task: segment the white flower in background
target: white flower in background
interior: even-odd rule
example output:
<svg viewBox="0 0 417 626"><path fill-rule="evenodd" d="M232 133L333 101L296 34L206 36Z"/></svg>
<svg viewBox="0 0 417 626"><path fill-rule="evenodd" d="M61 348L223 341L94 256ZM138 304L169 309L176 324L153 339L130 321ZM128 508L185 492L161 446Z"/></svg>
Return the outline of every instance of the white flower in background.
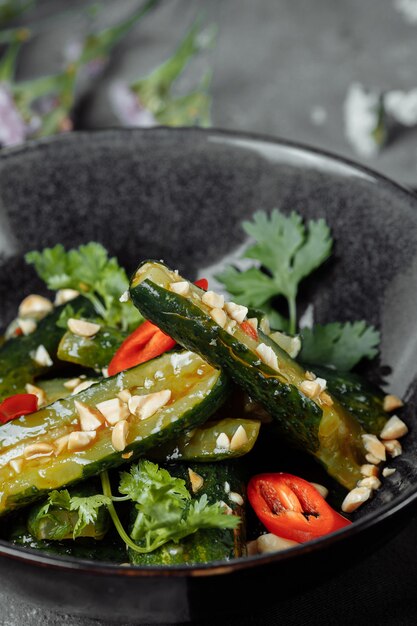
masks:
<svg viewBox="0 0 417 626"><path fill-rule="evenodd" d="M400 12L403 16L406 21L411 24L417 24L417 0L394 0L394 8Z"/></svg>
<svg viewBox="0 0 417 626"><path fill-rule="evenodd" d="M26 127L24 121L19 112L15 104L7 84L3 82L4 83L0 83L0 146L9 146L18 144L24 141L26 136Z"/></svg>
<svg viewBox="0 0 417 626"><path fill-rule="evenodd" d="M380 93L367 90L359 83L354 83L350 85L344 104L344 112L345 134L351 144L358 154L364 157L372 157L377 155L385 140L385 133L382 124L382 106Z"/></svg>
<svg viewBox="0 0 417 626"><path fill-rule="evenodd" d="M127 126L150 127L155 126L157 122L153 114L142 106L137 95L131 90L126 82L122 81L115 81L110 85L109 92L109 97L110 103L115 114L123 125Z"/></svg>
<svg viewBox="0 0 417 626"><path fill-rule="evenodd" d="M384 110L389 114L398 122L406 126L413 126L417 124L417 87L407 92L399 90L394 90L386 92L384 96Z"/></svg>

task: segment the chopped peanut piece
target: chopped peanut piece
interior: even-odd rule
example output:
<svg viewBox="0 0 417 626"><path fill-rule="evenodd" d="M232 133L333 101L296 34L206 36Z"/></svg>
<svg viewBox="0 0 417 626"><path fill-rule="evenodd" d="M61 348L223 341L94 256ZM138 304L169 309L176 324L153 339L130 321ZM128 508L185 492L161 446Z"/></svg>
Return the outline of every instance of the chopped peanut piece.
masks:
<svg viewBox="0 0 417 626"><path fill-rule="evenodd" d="M386 461L386 453L384 445L375 435L369 434L362 435L362 440L366 451L381 461Z"/></svg>
<svg viewBox="0 0 417 626"><path fill-rule="evenodd" d="M80 292L74 289L67 288L63 289L57 290L54 302L55 306L59 306L65 304L70 301L74 299L80 295Z"/></svg>
<svg viewBox="0 0 417 626"><path fill-rule="evenodd" d="M370 476L362 479L357 483L357 487L365 487L369 488L373 490L379 489L382 483L381 482L376 476Z"/></svg>
<svg viewBox="0 0 417 626"><path fill-rule="evenodd" d="M223 309L224 303L224 298L223 296L212 291L208 291L201 297L202 302L211 308L218 308Z"/></svg>
<svg viewBox="0 0 417 626"><path fill-rule="evenodd" d="M117 394L117 395L120 400L125 403L128 403L132 395L129 389L124 389Z"/></svg>
<svg viewBox="0 0 417 626"><path fill-rule="evenodd" d="M360 471L361 469L361 474L366 477L373 476L378 476L379 472L379 469L373 464L365 464L361 466Z"/></svg>
<svg viewBox="0 0 417 626"><path fill-rule="evenodd" d="M30 459L35 458L39 456L45 456L45 455L49 456L53 453L54 449L51 444L42 442L26 445L24 449L23 455L26 459Z"/></svg>
<svg viewBox="0 0 417 626"><path fill-rule="evenodd" d="M32 394L36 396L38 401L38 408L46 404L47 402L47 398L44 390L39 387L36 386L29 383L25 384L25 389L27 393Z"/></svg>
<svg viewBox="0 0 417 626"><path fill-rule="evenodd" d="M354 511L361 505L370 498L372 491L367 487L356 487L349 492L343 501L341 508L343 512L350 513Z"/></svg>
<svg viewBox="0 0 417 626"><path fill-rule="evenodd" d="M63 383L63 385L66 389L73 390L82 382L82 379L80 378L72 378Z"/></svg>
<svg viewBox="0 0 417 626"><path fill-rule="evenodd" d="M68 451L80 451L87 447L94 439L96 436L96 431L75 431L70 434L68 440Z"/></svg>
<svg viewBox="0 0 417 626"><path fill-rule="evenodd" d="M230 441L230 450L236 450L240 448L248 442L248 439L246 431L242 425L239 425L232 437Z"/></svg>
<svg viewBox="0 0 417 626"><path fill-rule="evenodd" d="M173 292L184 296L188 294L190 290L190 286L188 282L189 281L180 281L178 282L174 282L170 284L170 288Z"/></svg>
<svg viewBox="0 0 417 626"><path fill-rule="evenodd" d="M380 459L376 457L373 454L369 453L365 455L365 458L369 464L372 464L377 465L381 463L381 459Z"/></svg>
<svg viewBox="0 0 417 626"><path fill-rule="evenodd" d="M387 422L383 428L380 434L381 439L388 440L397 439L403 436L408 433L408 428L406 424L399 418L394 414Z"/></svg>
<svg viewBox="0 0 417 626"><path fill-rule="evenodd" d="M227 320L227 316L224 310L220 308L212 308L210 312L210 315L215 322L222 328L226 327Z"/></svg>
<svg viewBox="0 0 417 626"><path fill-rule="evenodd" d="M239 324L243 322L248 312L248 308L242 305L239 305L232 302L229 302L224 305L224 307L229 316Z"/></svg>
<svg viewBox="0 0 417 626"><path fill-rule="evenodd" d="M12 459L9 464L10 464L10 466L16 474L19 474L21 472L23 465L23 459Z"/></svg>
<svg viewBox="0 0 417 626"><path fill-rule="evenodd" d="M384 411L389 412L391 412L397 409L402 407L404 404L401 399L397 396L392 394L387 394L384 398L383 403L383 407Z"/></svg>
<svg viewBox="0 0 417 626"><path fill-rule="evenodd" d="M325 391L319 395L319 399L323 405L329 406L333 406L334 402L330 395Z"/></svg>
<svg viewBox="0 0 417 626"><path fill-rule="evenodd" d="M274 331L276 332L270 334L271 339L273 339L290 357L294 358L298 355L301 349L301 340L299 336L291 336L286 334L279 331Z"/></svg>
<svg viewBox="0 0 417 626"><path fill-rule="evenodd" d="M188 472L191 484L191 486L193 493L197 493L202 487L204 483L204 481L203 477L194 471L190 468L188 468Z"/></svg>
<svg viewBox="0 0 417 626"><path fill-rule="evenodd" d="M329 490L323 485L317 483L311 482L310 484L319 492L322 497L326 499L329 493Z"/></svg>
<svg viewBox="0 0 417 626"><path fill-rule="evenodd" d="M133 453L133 451L130 451L121 455L123 459L128 459L132 457Z"/></svg>
<svg viewBox="0 0 417 626"><path fill-rule="evenodd" d="M258 319L255 317L251 318L248 318L247 321L252 328L257 332L258 328Z"/></svg>
<svg viewBox="0 0 417 626"><path fill-rule="evenodd" d="M401 444L398 440L392 439L394 440L390 440L384 441L384 445L387 451L392 458L394 458L401 455L402 453L402 448Z"/></svg>
<svg viewBox="0 0 417 626"><path fill-rule="evenodd" d="M171 390L161 390L161 391L143 395L133 395L128 402L130 412L143 420L147 419L156 413L160 409L164 407L169 401L171 397Z"/></svg>
<svg viewBox="0 0 417 626"><path fill-rule="evenodd" d="M84 380L73 389L72 394L73 395L75 395L87 389L97 382L93 380Z"/></svg>
<svg viewBox="0 0 417 626"><path fill-rule="evenodd" d="M219 449L229 450L230 448L230 442L229 438L226 433L222 432L218 436L216 440L216 447Z"/></svg>
<svg viewBox="0 0 417 626"><path fill-rule="evenodd" d="M112 444L115 450L122 452L126 448L127 442L127 437L129 429L129 425L126 420L122 420L117 423L114 427L112 431Z"/></svg>
<svg viewBox="0 0 417 626"><path fill-rule="evenodd" d="M39 365L45 367L49 367L53 365L53 362L48 352L45 347L41 343L34 352L30 354L31 358Z"/></svg>
<svg viewBox="0 0 417 626"><path fill-rule="evenodd" d="M104 417L107 423L113 426L114 425L123 420L129 419L130 412L128 406L119 398L114 398L98 403L96 407Z"/></svg>
<svg viewBox="0 0 417 626"><path fill-rule="evenodd" d="M230 491L228 495L230 501L240 506L244 505L244 501L242 497L239 493L231 491Z"/></svg>
<svg viewBox="0 0 417 626"><path fill-rule="evenodd" d="M75 399L74 404L79 416L80 426L82 431L94 431L103 425L103 417L100 412L90 407L84 403L76 400Z"/></svg>
<svg viewBox="0 0 417 626"><path fill-rule="evenodd" d="M70 435L65 435L55 440L54 444L55 448L55 456L59 456L66 448L67 450Z"/></svg>
<svg viewBox="0 0 417 626"><path fill-rule="evenodd" d="M277 356L271 347L263 343L260 343L255 350L265 364L277 371L279 371L279 366Z"/></svg>
<svg viewBox="0 0 417 626"><path fill-rule="evenodd" d="M23 335L27 336L28 335L32 333L36 330L37 326L36 322L32 319L28 318L29 319L18 319L17 322L19 327L22 331Z"/></svg>
<svg viewBox="0 0 417 626"><path fill-rule="evenodd" d="M385 467L382 472L382 473L384 477L388 477L395 473L396 471L396 469L394 468Z"/></svg>
<svg viewBox="0 0 417 626"><path fill-rule="evenodd" d="M44 297L40 295L36 294L30 294L22 300L19 306L19 317L32 317L38 319L44 317L54 309L53 305L51 301Z"/></svg>
<svg viewBox="0 0 417 626"><path fill-rule="evenodd" d="M317 378L315 374L314 373L310 371L306 371L305 374L306 381L307 380L312 381L316 379Z"/></svg>
<svg viewBox="0 0 417 626"><path fill-rule="evenodd" d="M92 337L98 333L101 327L99 324L94 323L86 321L81 319L69 318L67 324L69 330L74 334L78 336L85 337Z"/></svg>
<svg viewBox="0 0 417 626"><path fill-rule="evenodd" d="M311 381L307 380L302 381L299 386L300 390L309 398L313 399L318 397L322 391L321 386L316 379Z"/></svg>
<svg viewBox="0 0 417 626"><path fill-rule="evenodd" d="M278 552L300 545L296 542L288 539L283 538L271 533L267 533L262 535L257 538L256 542L259 554L260 553Z"/></svg>

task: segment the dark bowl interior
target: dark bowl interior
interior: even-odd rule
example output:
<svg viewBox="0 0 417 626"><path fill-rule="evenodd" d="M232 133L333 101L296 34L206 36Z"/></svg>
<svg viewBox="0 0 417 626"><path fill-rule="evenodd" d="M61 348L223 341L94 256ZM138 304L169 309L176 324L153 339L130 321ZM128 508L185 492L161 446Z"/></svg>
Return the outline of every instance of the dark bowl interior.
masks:
<svg viewBox="0 0 417 626"><path fill-rule="evenodd" d="M297 593L294 584L300 567L314 567L318 570L325 559L327 575L336 570L341 554L347 561L361 558L404 524L417 492L417 442L412 420L417 401L416 321L417 223L417 201L411 193L381 176L333 156L309 148L254 135L211 130L157 128L148 130L114 130L90 133L74 133L4 151L0 156L0 327L12 319L19 301L29 292L46 292L22 258L25 252L62 242L67 248L93 240L101 242L131 272L145 258L163 259L191 278L204 274L210 279L225 257L235 258L246 237L239 223L257 210L277 208L285 212L295 210L307 218L325 217L336 242L332 259L301 289L300 313L313 302L315 322L364 319L381 329L382 341L380 356L364 368L367 375L407 401L402 415L410 427L402 456L391 463L398 471L384 481L384 487L355 516L355 523L341 532L290 551L197 567L148 570L46 556L0 542L0 571L8 573L6 587L17 594L24 588L27 597L54 609L102 618L146 623L186 621L196 616L219 615L228 605L225 581L238 582L242 588L285 580L281 593ZM290 455L281 459L287 470L297 468L300 458ZM263 448L255 460L267 468L270 461ZM320 469L313 462L309 467L314 476L325 481ZM216 603L203 602L208 592L216 594ZM273 603L280 599L274 586Z"/></svg>

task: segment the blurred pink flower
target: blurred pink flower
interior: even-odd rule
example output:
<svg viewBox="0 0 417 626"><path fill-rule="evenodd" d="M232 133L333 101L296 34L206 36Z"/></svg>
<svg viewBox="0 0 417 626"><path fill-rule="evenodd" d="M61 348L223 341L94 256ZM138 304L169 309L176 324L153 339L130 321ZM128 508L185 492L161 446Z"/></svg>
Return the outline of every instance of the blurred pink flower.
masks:
<svg viewBox="0 0 417 626"><path fill-rule="evenodd" d="M109 97L110 103L115 114L124 126L151 127L157 125L157 121L153 114L142 106L138 97L129 87L128 84L122 81L114 81L109 88Z"/></svg>
<svg viewBox="0 0 417 626"><path fill-rule="evenodd" d="M0 83L0 145L5 146L9 146L18 144L24 141L26 136L26 127L23 119L16 106L7 84L3 82L4 83Z"/></svg>

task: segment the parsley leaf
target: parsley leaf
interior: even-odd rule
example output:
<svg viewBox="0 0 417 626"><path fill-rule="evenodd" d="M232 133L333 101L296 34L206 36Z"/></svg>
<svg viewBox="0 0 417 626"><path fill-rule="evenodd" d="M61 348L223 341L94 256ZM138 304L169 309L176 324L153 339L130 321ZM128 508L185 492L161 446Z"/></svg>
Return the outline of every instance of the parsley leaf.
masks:
<svg viewBox="0 0 417 626"><path fill-rule="evenodd" d="M45 503L39 508L33 510L28 523L31 534L39 539L60 540L71 537L75 539L83 534L84 529L91 524L100 526L94 530L95 535L99 536L107 530L107 517L102 515L99 520L100 509L104 506L108 507L112 500L106 496L101 494L86 496L71 496L68 490L51 490Z"/></svg>
<svg viewBox="0 0 417 626"><path fill-rule="evenodd" d="M74 539L79 536L84 528L90 524L95 524L98 519L99 512L102 506L108 506L112 500L103 494L97 494L95 495L85 497L73 496L70 503L70 511L78 511L78 519L74 527L73 534Z"/></svg>
<svg viewBox="0 0 417 626"><path fill-rule="evenodd" d="M38 274L45 282L49 289L54 290L69 288L77 290L93 304L97 314L106 324L128 330L134 329L143 319L138 311L130 301L122 303L118 300L123 292L128 289L129 282L125 270L121 268L114 257L109 258L108 253L102 245L96 242L91 242L68 251L60 243L52 248L47 248L42 251L31 251L25 255L26 261L34 266Z"/></svg>
<svg viewBox="0 0 417 626"><path fill-rule="evenodd" d="M168 471L147 460L143 459L138 464L132 466L129 473L122 473L119 490L130 497L136 503L137 515L131 533L132 539L139 544L138 548L143 552L150 552L170 541L176 542L202 528L235 528L240 522L240 517L233 515L227 515L221 503L209 504L205 494L198 500L194 500L185 485L185 481L170 475Z"/></svg>
<svg viewBox="0 0 417 626"><path fill-rule="evenodd" d="M312 329L306 328L301 329L302 348L298 358L302 363L332 366L341 371L349 371L364 358L372 359L378 352L378 347L380 340L380 333L372 326L368 326L364 320L352 322L342 323L335 322L324 325L315 325Z"/></svg>
<svg viewBox="0 0 417 626"><path fill-rule="evenodd" d="M271 299L276 296L284 296L287 300L289 312L289 330L293 335L296 330L296 298L300 281L317 268L329 257L333 243L328 226L324 220L311 221L305 226L301 216L294 212L287 216L275 209L269 215L263 211L259 211L254 214L252 222L245 221L242 225L246 233L254 239L255 243L247 248L243 256L257 261L266 271L253 267L241 272L230 267L216 277L235 298L236 302L263 309L265 305L271 305Z"/></svg>

